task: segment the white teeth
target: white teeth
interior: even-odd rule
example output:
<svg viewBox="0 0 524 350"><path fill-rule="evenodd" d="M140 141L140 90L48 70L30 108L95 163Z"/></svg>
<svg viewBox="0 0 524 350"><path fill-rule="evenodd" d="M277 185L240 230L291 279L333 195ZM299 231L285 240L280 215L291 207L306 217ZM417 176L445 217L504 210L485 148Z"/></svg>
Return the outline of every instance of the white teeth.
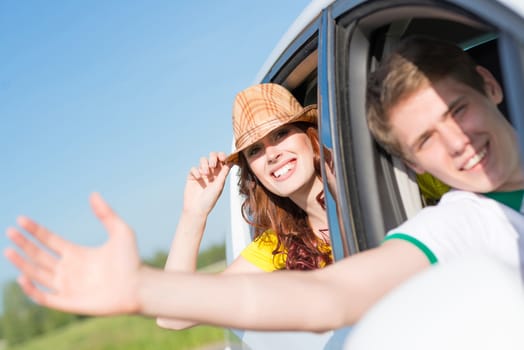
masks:
<svg viewBox="0 0 524 350"><path fill-rule="evenodd" d="M290 171L293 167L294 166L290 163L288 163L281 168L274 172L274 176L277 178L278 178Z"/></svg>
<svg viewBox="0 0 524 350"><path fill-rule="evenodd" d="M486 148L485 148L479 152L471 158L469 160L465 165L464 168L464 170L468 170L472 168L482 160L485 156L487 152Z"/></svg>

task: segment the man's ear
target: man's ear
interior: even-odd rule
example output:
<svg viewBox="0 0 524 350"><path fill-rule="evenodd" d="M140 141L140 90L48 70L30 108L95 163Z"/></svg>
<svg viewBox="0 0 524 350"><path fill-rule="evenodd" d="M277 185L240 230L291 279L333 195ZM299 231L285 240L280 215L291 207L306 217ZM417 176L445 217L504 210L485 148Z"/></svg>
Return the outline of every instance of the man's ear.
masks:
<svg viewBox="0 0 524 350"><path fill-rule="evenodd" d="M407 167L408 167L418 174L422 174L425 173L425 170L420 167L420 166L413 162L409 160L405 159L403 159L404 162Z"/></svg>
<svg viewBox="0 0 524 350"><path fill-rule="evenodd" d="M497 105L502 102L503 98L503 94L501 86L491 72L487 69L481 66L477 66L476 69L479 74L480 74L484 81L484 89L486 96L492 100Z"/></svg>

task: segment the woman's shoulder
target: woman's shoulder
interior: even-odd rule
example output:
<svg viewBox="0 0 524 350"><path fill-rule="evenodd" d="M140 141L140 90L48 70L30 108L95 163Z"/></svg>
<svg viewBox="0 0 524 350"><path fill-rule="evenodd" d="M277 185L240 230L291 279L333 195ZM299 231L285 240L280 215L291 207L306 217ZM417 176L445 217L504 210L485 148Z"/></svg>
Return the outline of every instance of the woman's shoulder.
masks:
<svg viewBox="0 0 524 350"><path fill-rule="evenodd" d="M276 246L278 242L278 238L276 233L273 229L268 229L256 237L254 238L253 242L256 242L260 244L272 244Z"/></svg>
<svg viewBox="0 0 524 350"><path fill-rule="evenodd" d="M270 229L263 232L250 243L241 253L244 258L263 270L267 272L285 268L285 254L274 254L274 252L277 248L278 244L278 238L276 234L273 230Z"/></svg>

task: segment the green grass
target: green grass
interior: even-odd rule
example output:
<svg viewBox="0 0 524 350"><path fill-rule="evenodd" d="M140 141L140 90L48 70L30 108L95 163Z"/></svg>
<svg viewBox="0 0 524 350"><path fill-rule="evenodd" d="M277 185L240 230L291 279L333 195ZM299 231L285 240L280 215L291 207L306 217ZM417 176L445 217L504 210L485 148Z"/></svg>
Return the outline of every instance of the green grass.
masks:
<svg viewBox="0 0 524 350"><path fill-rule="evenodd" d="M92 318L76 322L19 345L6 348L10 350L129 350L194 349L204 345L223 341L227 331L221 328L205 326L199 326L181 331L169 331L157 327L154 320L137 316L118 316L120 317Z"/></svg>
<svg viewBox="0 0 524 350"><path fill-rule="evenodd" d="M21 344L7 347L4 350L148 350L161 350L165 349L182 350L197 349L209 344L220 343L226 339L231 342L239 342L238 338L227 330L219 327L199 326L181 331L172 331L159 328L153 319L137 316L119 316L117 317L93 317L71 323L61 328L46 333ZM219 261L204 268L198 270L204 273L215 273L223 270L226 266L225 261ZM2 350L4 344L0 344L0 350Z"/></svg>

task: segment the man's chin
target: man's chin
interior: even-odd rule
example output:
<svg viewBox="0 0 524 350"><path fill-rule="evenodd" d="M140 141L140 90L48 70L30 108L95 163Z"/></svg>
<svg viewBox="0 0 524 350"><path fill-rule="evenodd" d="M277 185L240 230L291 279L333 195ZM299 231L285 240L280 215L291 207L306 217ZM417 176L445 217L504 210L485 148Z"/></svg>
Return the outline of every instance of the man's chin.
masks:
<svg viewBox="0 0 524 350"><path fill-rule="evenodd" d="M454 183L454 181L450 181L446 183L451 187L451 188L470 192L479 193L485 193L494 192L498 190L501 186L500 184L497 184L490 181L462 181Z"/></svg>

